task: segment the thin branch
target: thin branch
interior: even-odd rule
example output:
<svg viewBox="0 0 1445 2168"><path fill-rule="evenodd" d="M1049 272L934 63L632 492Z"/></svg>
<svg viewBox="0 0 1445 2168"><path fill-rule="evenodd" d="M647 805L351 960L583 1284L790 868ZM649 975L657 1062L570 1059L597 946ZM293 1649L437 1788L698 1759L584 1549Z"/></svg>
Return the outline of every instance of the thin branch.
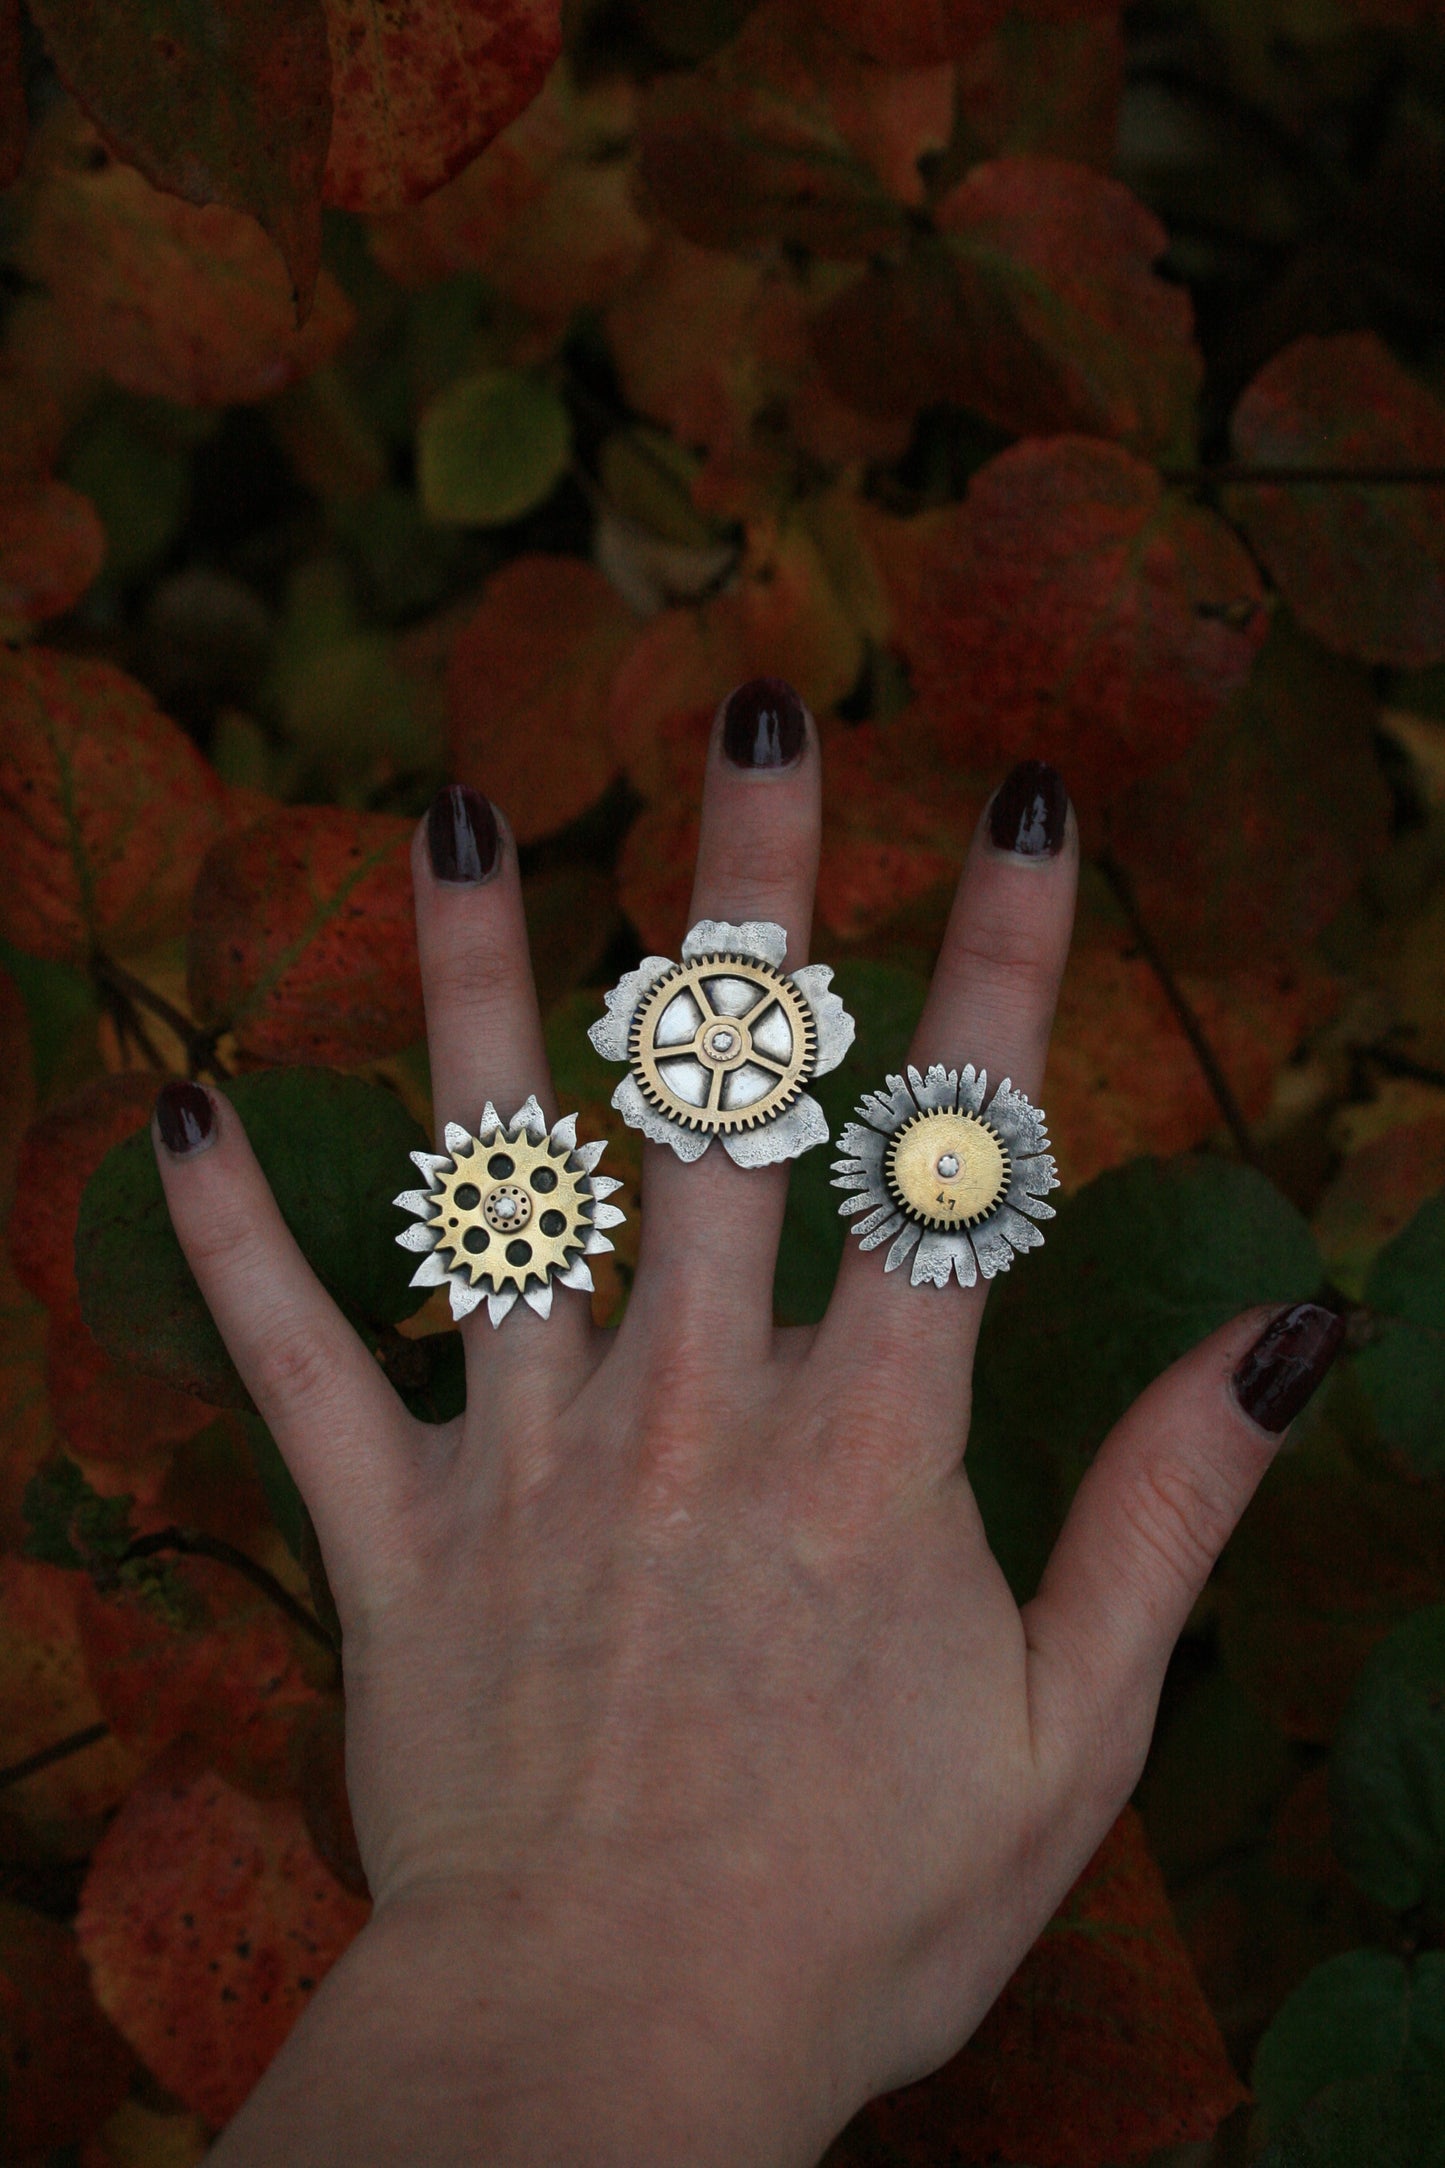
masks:
<svg viewBox="0 0 1445 2168"><path fill-rule="evenodd" d="M1445 1070L1419 1061L1408 1055L1388 1048L1380 1043L1356 1047L1353 1051L1365 1059L1373 1062L1389 1074L1424 1083L1445 1091Z"/></svg>
<svg viewBox="0 0 1445 2168"><path fill-rule="evenodd" d="M1224 462L1206 466L1160 469L1165 482L1182 486L1224 485L1297 486L1437 487L1445 484L1445 467L1351 466L1344 465L1309 467L1286 465L1257 465L1246 462Z"/></svg>
<svg viewBox="0 0 1445 2168"><path fill-rule="evenodd" d="M0 1791L19 1783L65 1758L98 1742L109 1735L110 1726L102 1721L84 1728L27 1757L0 1770Z"/></svg>
<svg viewBox="0 0 1445 2168"><path fill-rule="evenodd" d="M197 1530L171 1526L134 1539L122 1554L118 1564L166 1552L205 1557L232 1568L268 1597L295 1625L335 1656L340 1653L330 1633L310 1611L294 1597L274 1575L247 1554L218 1537Z"/></svg>
<svg viewBox="0 0 1445 2168"><path fill-rule="evenodd" d="M92 961L93 972L103 988L135 1007L146 1009L167 1025L185 1048L192 1077L205 1070L218 1079L231 1074L215 1052L221 1029L201 1029L177 1007L105 953L97 952ZM135 1022L131 1023L137 1037L157 1067L165 1067L161 1058L150 1050L150 1042L142 1038Z"/></svg>
<svg viewBox="0 0 1445 2168"><path fill-rule="evenodd" d="M1095 861L1124 913L1139 948L1154 973L1194 1053L1225 1122L1245 1163L1258 1166L1258 1157L1235 1094L1191 1004L1181 990L1168 963L1141 914L1128 877L1111 852L1105 850Z"/></svg>

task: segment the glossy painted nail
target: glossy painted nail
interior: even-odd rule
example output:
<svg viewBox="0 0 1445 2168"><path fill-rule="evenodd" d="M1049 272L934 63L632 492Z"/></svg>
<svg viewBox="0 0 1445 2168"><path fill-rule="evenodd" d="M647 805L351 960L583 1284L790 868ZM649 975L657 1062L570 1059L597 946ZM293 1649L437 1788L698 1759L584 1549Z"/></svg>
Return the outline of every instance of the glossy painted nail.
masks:
<svg viewBox="0 0 1445 2168"><path fill-rule="evenodd" d="M728 698L723 717L722 748L729 761L744 769L774 769L789 766L801 756L807 736L806 711L800 696L787 681L776 678L756 678L738 687Z"/></svg>
<svg viewBox="0 0 1445 2168"><path fill-rule="evenodd" d="M438 880L461 884L480 884L495 874L500 858L500 834L495 810L487 798L467 785L448 785L434 799L427 815L427 838L432 871Z"/></svg>
<svg viewBox="0 0 1445 2168"><path fill-rule="evenodd" d="M995 847L1028 857L1055 856L1061 850L1065 837L1069 800L1060 772L1047 763L1029 760L1017 763L998 790L989 809L989 832Z"/></svg>
<svg viewBox="0 0 1445 2168"><path fill-rule="evenodd" d="M162 1087L156 1102L156 1119L162 1142L170 1154L177 1157L194 1155L213 1142L216 1131L215 1112L209 1095L203 1087L191 1081L171 1080Z"/></svg>
<svg viewBox="0 0 1445 2168"><path fill-rule="evenodd" d="M1234 1393L1244 1411L1265 1430L1279 1434L1300 1413L1332 1365L1344 1338L1344 1320L1335 1312L1310 1302L1283 1311L1273 1320L1236 1369L1233 1381Z"/></svg>

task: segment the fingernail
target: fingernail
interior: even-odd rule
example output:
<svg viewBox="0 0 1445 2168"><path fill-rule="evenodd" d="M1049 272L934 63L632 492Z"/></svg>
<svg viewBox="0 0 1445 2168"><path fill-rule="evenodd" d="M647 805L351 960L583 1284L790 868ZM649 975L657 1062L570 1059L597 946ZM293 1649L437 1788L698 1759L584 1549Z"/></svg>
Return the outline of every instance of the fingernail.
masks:
<svg viewBox="0 0 1445 2168"><path fill-rule="evenodd" d="M155 1112L162 1142L173 1156L186 1156L199 1152L213 1141L216 1127L214 1110L208 1092L193 1081L171 1080L162 1087L158 1095Z"/></svg>
<svg viewBox="0 0 1445 2168"><path fill-rule="evenodd" d="M1272 1434L1282 1432L1304 1407L1332 1365L1345 1335L1344 1319L1337 1313L1314 1303L1302 1303L1283 1311L1273 1320L1236 1369L1233 1380L1234 1393L1245 1413Z"/></svg>
<svg viewBox="0 0 1445 2168"><path fill-rule="evenodd" d="M432 871L437 880L474 885L485 881L495 873L499 859L499 829L495 811L487 797L466 785L448 785L434 799L427 815L427 838Z"/></svg>
<svg viewBox="0 0 1445 2168"><path fill-rule="evenodd" d="M1028 857L1056 856L1064 843L1069 800L1061 774L1048 763L1028 759L1016 764L996 793L989 811L990 836L996 847Z"/></svg>
<svg viewBox="0 0 1445 2168"><path fill-rule="evenodd" d="M770 769L788 766L800 757L806 741L806 710L798 693L785 679L764 677L745 682L729 696L724 711L722 743L724 753L731 763L745 769Z"/></svg>

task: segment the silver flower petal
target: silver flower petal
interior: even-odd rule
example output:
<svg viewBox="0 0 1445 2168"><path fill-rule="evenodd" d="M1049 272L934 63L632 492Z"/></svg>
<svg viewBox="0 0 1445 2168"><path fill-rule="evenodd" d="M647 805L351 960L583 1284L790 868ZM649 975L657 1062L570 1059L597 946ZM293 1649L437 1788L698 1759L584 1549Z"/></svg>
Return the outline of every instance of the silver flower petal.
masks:
<svg viewBox="0 0 1445 2168"><path fill-rule="evenodd" d="M414 1150L408 1155L421 1172L425 1175L429 1184L435 1185L438 1173L450 1164L450 1155L429 1153Z"/></svg>
<svg viewBox="0 0 1445 2168"><path fill-rule="evenodd" d="M595 1226L603 1228L613 1227L623 1224L626 1214L620 1209L607 1203L599 1203L594 1206L592 1218Z"/></svg>
<svg viewBox="0 0 1445 2168"><path fill-rule="evenodd" d="M763 1167L796 1157L808 1149L827 1141L828 1132L826 1117L820 1104L806 1092L779 1115L751 1130L722 1135L721 1142L733 1162L743 1168Z"/></svg>
<svg viewBox="0 0 1445 2168"><path fill-rule="evenodd" d="M1016 1184L1008 1192L1008 1202L1012 1207L1036 1220L1057 1217L1055 1208L1040 1198L1031 1196Z"/></svg>
<svg viewBox="0 0 1445 2168"><path fill-rule="evenodd" d="M990 1224L1001 1232L1016 1251L1022 1253L1042 1245L1044 1238L1041 1232L1030 1219L1023 1217L1006 1201L998 1209Z"/></svg>
<svg viewBox="0 0 1445 2168"><path fill-rule="evenodd" d="M863 1166L880 1171L888 1139L874 1127L851 1122L844 1126L839 1142L841 1151L856 1158Z"/></svg>
<svg viewBox="0 0 1445 2168"><path fill-rule="evenodd" d="M953 1275L958 1254L958 1236L943 1230L929 1230L924 1232L915 1253L910 1278L914 1286L930 1282L940 1287L946 1286Z"/></svg>
<svg viewBox="0 0 1445 2168"><path fill-rule="evenodd" d="M921 1230L915 1222L907 1221L893 1243L885 1263L885 1271L890 1272L898 1268L907 1258L920 1240Z"/></svg>
<svg viewBox="0 0 1445 2168"><path fill-rule="evenodd" d="M584 1254L595 1255L614 1250L615 1246L604 1234L594 1228L589 1234L583 1246Z"/></svg>
<svg viewBox="0 0 1445 2168"><path fill-rule="evenodd" d="M740 924L703 919L692 927L683 941L680 953L682 962L689 963L712 953L728 953L756 958L781 971L786 956L787 938L785 929L776 923L751 921Z"/></svg>
<svg viewBox="0 0 1445 2168"><path fill-rule="evenodd" d="M903 1077L890 1074L886 1079L886 1091L866 1095L858 1110L876 1129L889 1134L914 1111L914 1102Z"/></svg>
<svg viewBox="0 0 1445 2168"><path fill-rule="evenodd" d="M549 1142L554 1146L559 1147L570 1153L577 1147L577 1116L575 1112L559 1119L550 1132Z"/></svg>
<svg viewBox="0 0 1445 2168"><path fill-rule="evenodd" d="M592 1176L591 1190L594 1197L600 1200L608 1197L624 1186L621 1179L603 1176Z"/></svg>
<svg viewBox="0 0 1445 2168"><path fill-rule="evenodd" d="M696 1161L707 1149L712 1139L708 1133L688 1130L648 1104L629 1070L616 1087L611 1103L629 1125L638 1129L652 1141L670 1146L682 1161Z"/></svg>
<svg viewBox="0 0 1445 2168"><path fill-rule="evenodd" d="M910 1065L907 1073L914 1097L919 1107L926 1111L952 1110L955 1105L958 1080L957 1071L946 1070L941 1064L933 1064L928 1070L926 1076L921 1075L915 1066Z"/></svg>
<svg viewBox="0 0 1445 2168"><path fill-rule="evenodd" d="M400 1247L415 1252L430 1252L435 1248L438 1237L438 1230L436 1226L415 1222L395 1237Z"/></svg>
<svg viewBox="0 0 1445 2168"><path fill-rule="evenodd" d="M890 1204L879 1221L870 1226L870 1231L863 1235L859 1245L861 1250L869 1251L880 1246L894 1236L903 1224L903 1214Z"/></svg>
<svg viewBox="0 0 1445 2168"><path fill-rule="evenodd" d="M855 1216L885 1202L887 1197L882 1189L871 1183L863 1193L847 1196L837 1207L839 1215L846 1217Z"/></svg>
<svg viewBox="0 0 1445 2168"><path fill-rule="evenodd" d="M987 1088L987 1069L975 1071L974 1065L969 1063L960 1071L957 1098L957 1107L959 1111L977 1114L981 1111Z"/></svg>
<svg viewBox="0 0 1445 2168"><path fill-rule="evenodd" d="M480 1305L484 1298L484 1291L481 1287L462 1286L453 1280L449 1289L450 1306L453 1319L457 1323Z"/></svg>
<svg viewBox="0 0 1445 2168"><path fill-rule="evenodd" d="M443 1139L449 1154L454 1155L471 1149L472 1141L470 1133L458 1123L449 1121L444 1128Z"/></svg>
<svg viewBox="0 0 1445 2168"><path fill-rule="evenodd" d="M979 1269L986 1280L1011 1267L1015 1252L995 1219L973 1231L973 1241L978 1260Z"/></svg>
<svg viewBox="0 0 1445 2168"><path fill-rule="evenodd" d="M427 1193L420 1190L408 1190L400 1193L392 1199L393 1204L420 1217L429 1217L433 1208Z"/></svg>
<svg viewBox="0 0 1445 2168"><path fill-rule="evenodd" d="M581 1292L593 1292L594 1283L590 1270L582 1257L577 1257L565 1270L558 1272L556 1276L558 1283Z"/></svg>
<svg viewBox="0 0 1445 2168"><path fill-rule="evenodd" d="M1016 1157L1024 1157L1045 1152L1048 1145L1043 1116L1024 1096L1013 1091L1010 1079L1005 1077L988 1108L988 1119Z"/></svg>
<svg viewBox="0 0 1445 2168"><path fill-rule="evenodd" d="M598 1163L606 1148L606 1138L578 1145L575 1150L575 1156L583 1171L590 1174ZM601 1195L609 1193L600 1186L603 1181L609 1182L611 1188L620 1187L620 1183L610 1178L597 1178L594 1182L594 1193Z"/></svg>
<svg viewBox="0 0 1445 2168"><path fill-rule="evenodd" d="M505 1289L499 1292L486 1294L486 1300L490 1322L495 1329L511 1311L518 1298L515 1289Z"/></svg>
<svg viewBox="0 0 1445 2168"><path fill-rule="evenodd" d="M625 974L605 996L606 1014L590 1027L588 1036L595 1049L604 1059L626 1061L632 1017L640 1001L653 984L673 967L669 958L649 956L633 971Z"/></svg>
<svg viewBox="0 0 1445 2168"><path fill-rule="evenodd" d="M538 1316L545 1319L550 1316L553 1297L553 1284L550 1278L539 1286L534 1287L529 1285L523 1289L523 1299Z"/></svg>
<svg viewBox="0 0 1445 2168"><path fill-rule="evenodd" d="M409 1281L410 1286L433 1287L446 1284L450 1278L450 1269L441 1256L433 1253L424 1259Z"/></svg>
<svg viewBox="0 0 1445 2168"><path fill-rule="evenodd" d="M794 984L802 991L814 1014L817 1036L815 1074L825 1074L837 1067L853 1044L856 1034L855 1021L845 1008L840 996L829 990L834 971L830 966L814 964L801 967L791 975Z"/></svg>

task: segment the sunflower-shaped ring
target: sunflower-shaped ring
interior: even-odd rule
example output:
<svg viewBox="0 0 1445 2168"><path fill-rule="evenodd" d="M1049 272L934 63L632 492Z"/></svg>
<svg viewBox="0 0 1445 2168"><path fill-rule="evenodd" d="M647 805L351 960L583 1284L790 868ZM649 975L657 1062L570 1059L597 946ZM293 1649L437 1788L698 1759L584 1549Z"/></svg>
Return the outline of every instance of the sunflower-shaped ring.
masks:
<svg viewBox="0 0 1445 2168"><path fill-rule="evenodd" d="M452 1317L458 1321L486 1300L492 1326L497 1327L520 1297L543 1319L550 1315L555 1284L590 1293L593 1283L585 1257L614 1248L602 1229L620 1224L626 1215L603 1200L622 1186L618 1180L593 1174L606 1140L577 1144L575 1114L560 1119L549 1131L537 1098L533 1096L505 1123L488 1101L476 1137L455 1122L446 1124L444 1155L414 1151L410 1156L426 1178L428 1187L401 1192L393 1201L417 1218L395 1238L403 1248L426 1253L410 1284L424 1287L448 1285Z"/></svg>
<svg viewBox="0 0 1445 2168"><path fill-rule="evenodd" d="M606 1013L588 1033L603 1058L629 1063L611 1101L627 1123L689 1162L699 1158L717 1136L735 1164L754 1168L794 1158L829 1136L823 1108L804 1088L813 1077L837 1067L852 1043L855 1025L839 997L829 991L832 968L814 964L784 974L787 935L772 922L698 922L684 938L680 963L652 955L606 994Z"/></svg>
<svg viewBox="0 0 1445 2168"><path fill-rule="evenodd" d="M1056 1216L1045 1195L1060 1184L1041 1112L1005 1078L986 1107L987 1073L968 1064L959 1072L934 1064L924 1075L910 1065L906 1076L888 1075L885 1090L866 1095L839 1139L843 1156L833 1163L833 1185L851 1192L838 1210L854 1217L853 1231L866 1251L891 1242L884 1270L894 1271L912 1254L911 1283L945 1286L953 1276L966 1287L1009 1268L1015 1254L1042 1245L1043 1235L1035 1221Z"/></svg>

